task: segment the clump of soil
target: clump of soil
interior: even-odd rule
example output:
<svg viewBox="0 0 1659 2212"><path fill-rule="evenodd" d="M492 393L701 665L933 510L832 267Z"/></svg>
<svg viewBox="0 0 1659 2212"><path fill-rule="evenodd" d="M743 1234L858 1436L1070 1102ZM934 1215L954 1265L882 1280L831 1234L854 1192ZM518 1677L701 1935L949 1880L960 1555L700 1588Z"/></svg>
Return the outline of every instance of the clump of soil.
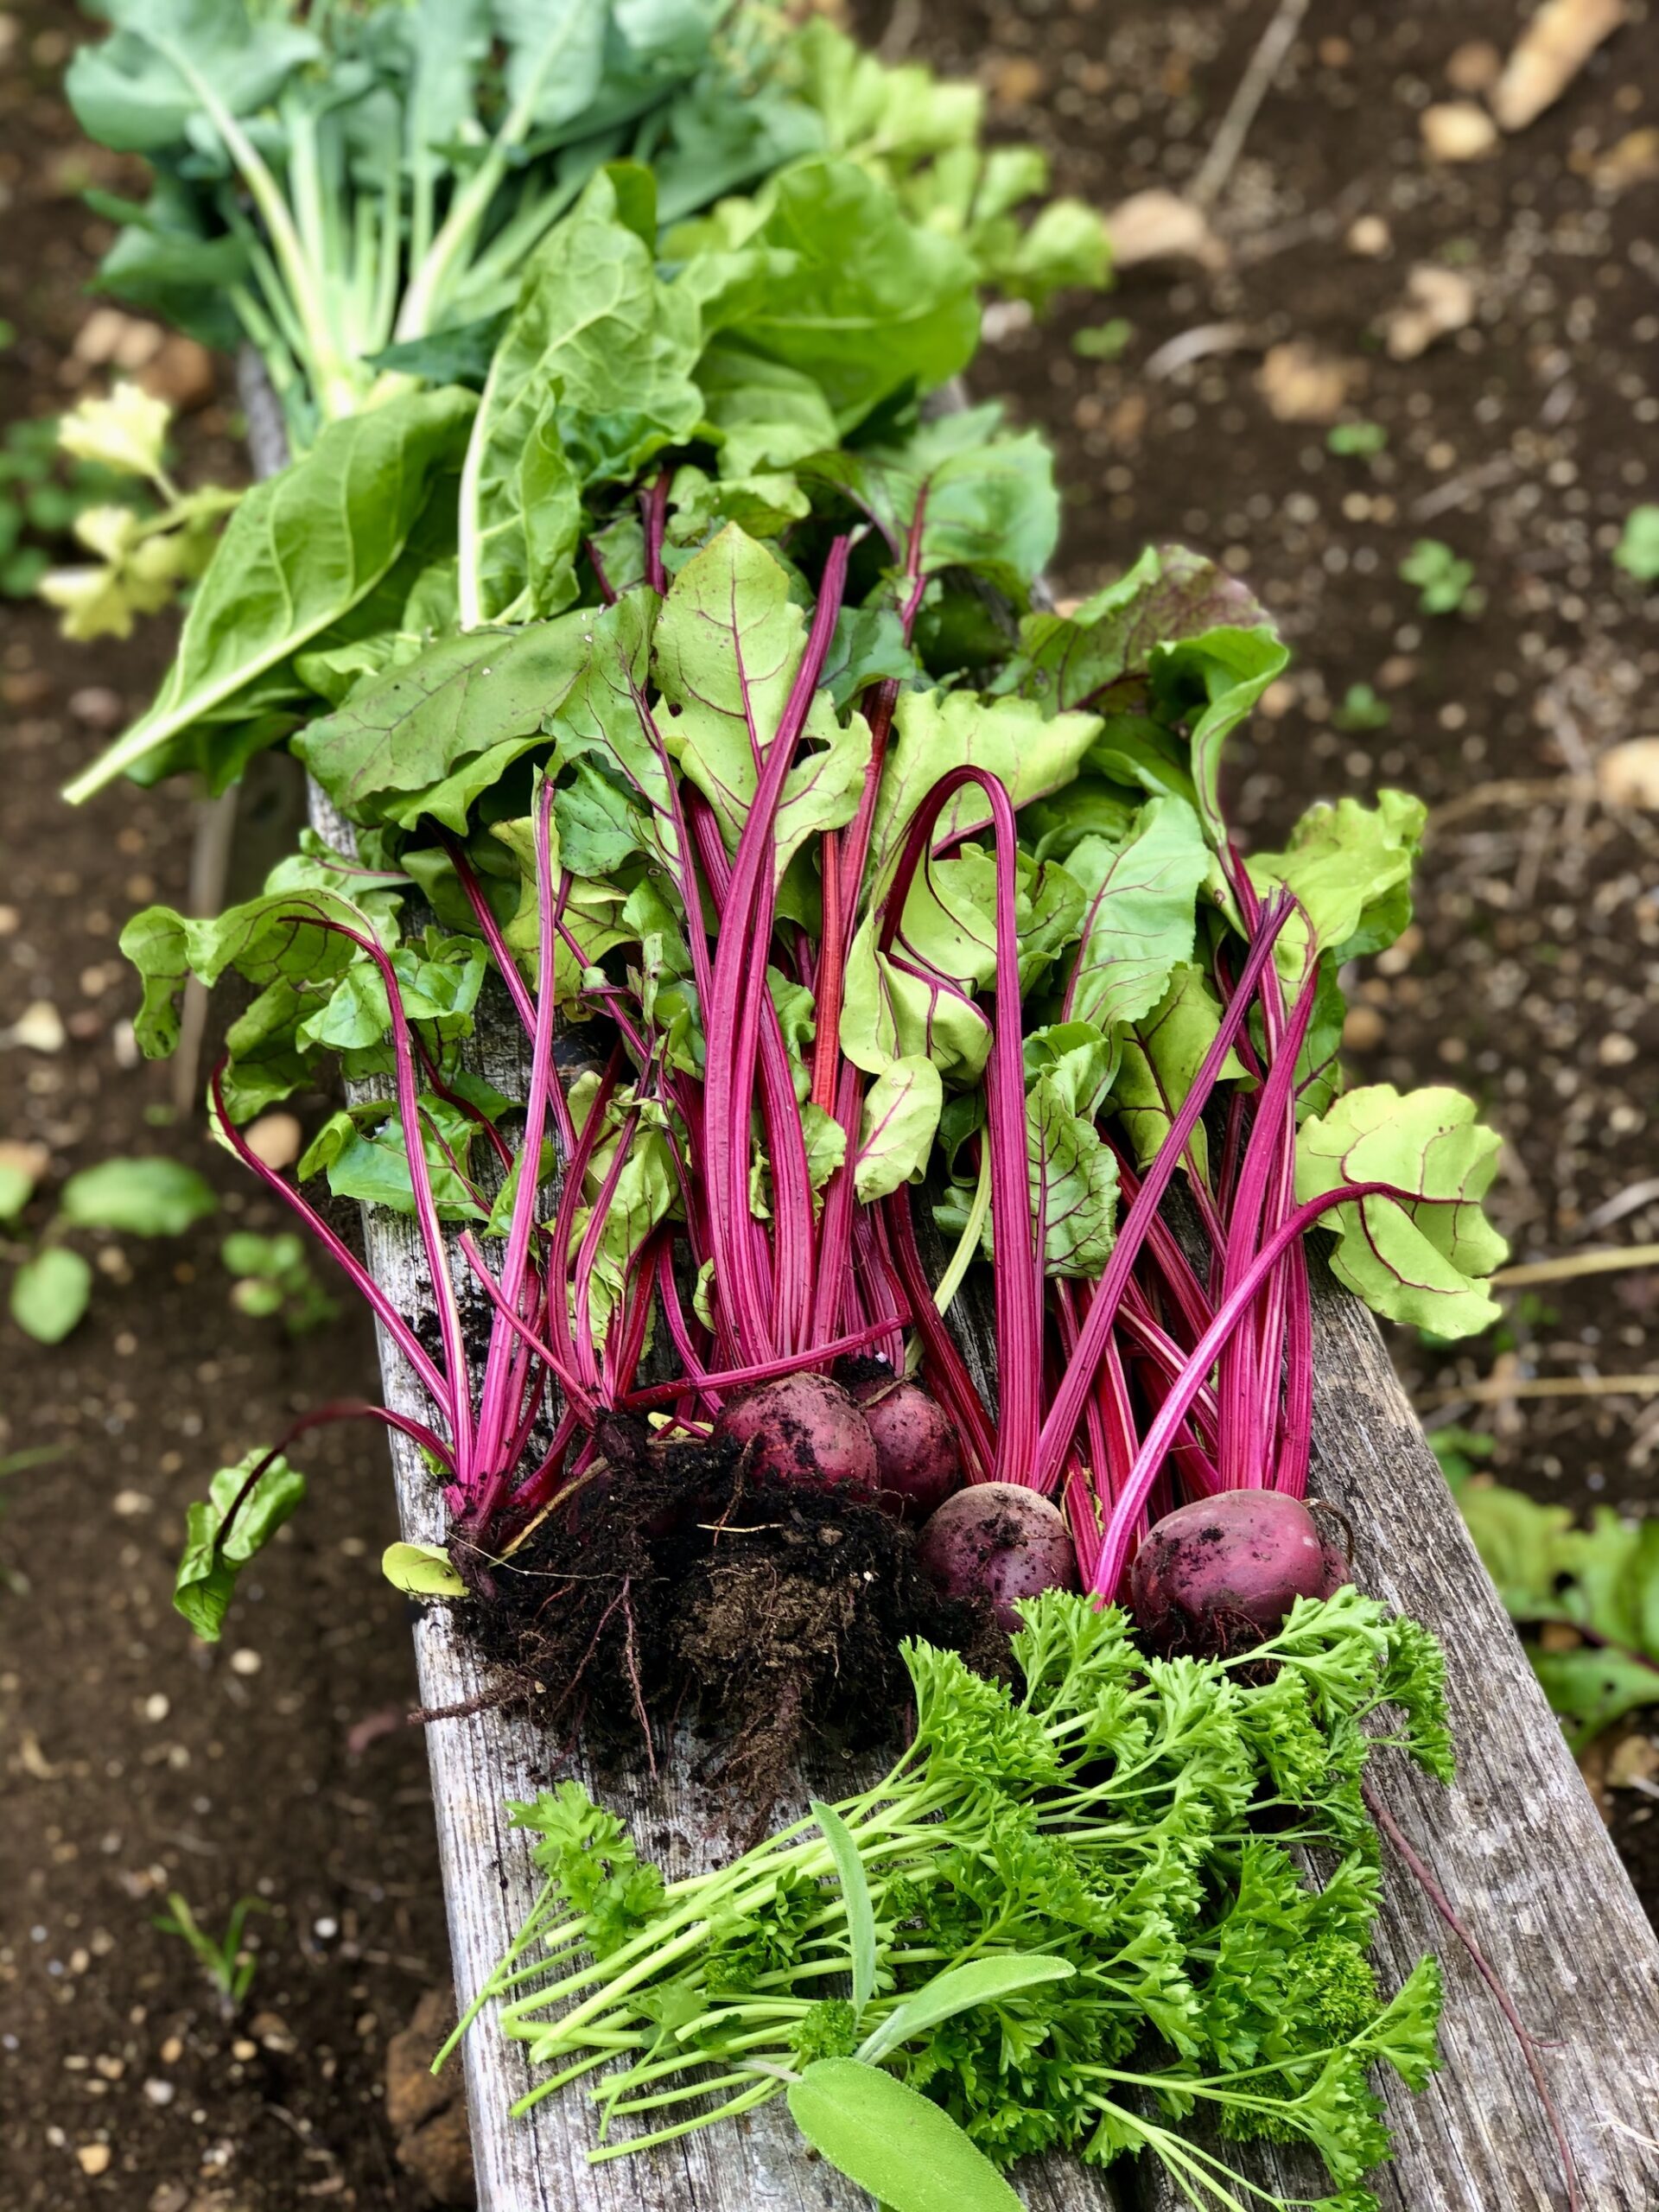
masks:
<svg viewBox="0 0 1659 2212"><path fill-rule="evenodd" d="M660 1443L642 1423L613 1418L600 1430L598 1465L492 1573L498 1602L471 1608L472 1630L499 1669L500 1701L523 1707L565 1737L646 1738L683 1714L712 1724L724 1747L712 1779L763 1821L811 1734L831 1734L851 1749L889 1734L910 1694L899 1646L912 1635L957 1649L984 1672L1007 1663L1007 1643L984 1606L943 1598L918 1570L912 1531L858 1497L755 1478L751 1452L702 1443Z"/></svg>

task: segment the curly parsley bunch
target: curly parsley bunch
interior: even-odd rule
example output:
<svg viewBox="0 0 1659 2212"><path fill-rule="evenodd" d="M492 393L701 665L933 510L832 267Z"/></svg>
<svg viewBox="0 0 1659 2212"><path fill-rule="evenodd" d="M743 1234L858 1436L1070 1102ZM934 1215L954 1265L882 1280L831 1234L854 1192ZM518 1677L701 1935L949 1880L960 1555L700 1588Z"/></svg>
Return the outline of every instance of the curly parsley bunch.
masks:
<svg viewBox="0 0 1659 2212"><path fill-rule="evenodd" d="M1350 1587L1325 1601L1302 1600L1274 1638L1235 1661L1148 1658L1121 1611L1055 1592L1023 1604L1017 1688L978 1678L953 1654L918 1643L906 1649L918 1712L914 1743L875 1788L785 1829L720 1872L669 1884L640 1859L621 1825L572 1783L513 1810L548 1880L535 1912L496 1979L503 2024L550 2073L525 2101L610 2065L591 2093L605 2115L604 2158L667 2140L861 2059L932 2104L995 2165L1059 2149L1100 2164L1149 2149L1195 2204L1230 2205L1241 2177L1180 2125L1203 2109L1228 2141L1258 2138L1311 2146L1335 2185L1318 2212L1367 2212L1363 2176L1390 2152L1371 2069L1386 2063L1416 2089L1435 2067L1441 1981L1432 1956L1385 1999L1369 1959L1379 1893L1376 1838L1362 1798L1362 1773L1378 1749L1398 1747L1442 1780L1452 1771L1440 1654L1432 1637Z"/></svg>

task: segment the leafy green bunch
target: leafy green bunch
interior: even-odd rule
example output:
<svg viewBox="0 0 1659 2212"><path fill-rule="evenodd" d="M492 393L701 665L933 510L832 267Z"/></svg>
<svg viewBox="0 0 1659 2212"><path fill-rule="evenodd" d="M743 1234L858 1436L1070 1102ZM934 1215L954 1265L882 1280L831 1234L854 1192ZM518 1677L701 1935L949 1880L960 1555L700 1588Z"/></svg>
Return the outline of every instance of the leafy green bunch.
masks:
<svg viewBox="0 0 1659 2212"><path fill-rule="evenodd" d="M1191 2203L1235 2207L1251 2186L1180 2129L1202 2111L1235 2141L1256 2137L1313 2146L1337 2186L1325 2212L1372 2206L1362 2179L1389 2149L1370 2070L1386 2063L1416 2088L1436 2064L1439 1972L1427 1958L1390 1998L1380 1994L1368 1956L1377 1905L1376 1846L1360 1789L1372 1753L1395 1745L1443 1780L1452 1773L1440 1656L1431 1637L1348 1588L1324 1603L1302 1599L1275 1637L1233 1662L1147 1659L1120 1611L1056 1592L1020 1604L1017 1688L977 1678L955 1656L919 1643L906 1647L918 1708L913 1744L876 1787L785 1829L719 1872L671 1883L639 1856L622 1825L571 1783L512 1809L546 1879L535 1910L484 1998L544 2074L518 2107L599 2071L600 2160L669 2140L788 2092L798 2117L849 2093L848 2061L878 2066L947 2115L994 2164L1065 2148L1097 2164L1150 2150ZM907 2199L898 2168L870 2184L902 2212ZM1298 1866L1306 1850L1328 1871L1314 1884Z"/></svg>
<svg viewBox="0 0 1659 2212"><path fill-rule="evenodd" d="M110 39L76 55L67 91L83 129L107 146L148 157L154 183L143 205L96 194L97 209L123 226L100 272L100 284L221 347L247 340L259 349L300 448L326 425L424 378L463 381L487 356L528 261L599 167L620 157L650 161L658 173L664 220L676 221L803 158L829 152L858 161L899 192L910 213L970 250L984 278L1039 302L1059 283L1101 282L1107 256L1099 216L1075 202L1054 201L1026 226L1014 211L1047 186L1044 159L1032 149L980 150L981 93L938 82L922 67L887 69L820 19L795 30L774 6L721 0L387 0L318 8L291 0L111 0Z"/></svg>
<svg viewBox="0 0 1659 2212"><path fill-rule="evenodd" d="M69 790L79 799L124 771L145 780L194 766L222 789L250 757L375 675L458 632L547 619L626 582L626 550L604 530L636 487L672 459L673 539L694 544L728 519L769 536L808 513L798 464L836 447L904 393L932 390L963 367L977 344L979 266L963 238L916 216L872 168L841 155L796 161L749 200L727 200L708 223L662 231L653 173L625 162L600 170L529 259L478 395L453 382L427 391L402 387L375 407L327 423L302 459L243 498L193 599L175 663L150 709Z"/></svg>

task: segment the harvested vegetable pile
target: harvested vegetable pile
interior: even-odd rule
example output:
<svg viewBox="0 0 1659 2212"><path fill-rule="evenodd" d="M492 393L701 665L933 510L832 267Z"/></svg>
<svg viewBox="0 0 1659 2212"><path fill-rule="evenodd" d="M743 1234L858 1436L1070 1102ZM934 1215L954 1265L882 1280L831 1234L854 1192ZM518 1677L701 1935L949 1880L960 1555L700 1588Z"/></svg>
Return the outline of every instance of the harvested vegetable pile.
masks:
<svg viewBox="0 0 1659 2212"><path fill-rule="evenodd" d="M588 2080L605 2126L596 2159L620 2157L752 2109L784 2092L807 2139L880 2196L915 2202L916 2092L927 2101L932 2157L975 2208L1018 2203L982 2168L1065 2147L1100 2166L1147 2151L1194 2206L1280 2205L1178 2129L1196 2108L1218 2118L1223 2138L1304 2143L1319 2155L1334 2185L1320 2212L1364 2212L1376 2202L1361 2183L1389 2150L1370 2070L1386 2063L1416 2089L1437 2064L1440 1974L1427 1958L1397 1992L1379 1993L1368 1955L1377 1905L1376 1841L1362 1799L1362 1775L1378 1750L1395 1745L1442 1779L1451 1773L1440 1656L1431 1639L1351 1589L1326 1602L1301 1601L1278 1632L1233 1662L1147 1659L1121 1611L1058 1593L1025 1603L1013 1645L1020 1688L990 1685L925 1643L906 1647L918 1714L914 1741L871 1790L802 1821L717 1872L666 1884L617 1821L571 1783L512 1810L547 1880L534 1915L485 1995L541 2075L520 2110L563 2084ZM1293 1855L1309 1848L1327 1872L1312 1883Z"/></svg>

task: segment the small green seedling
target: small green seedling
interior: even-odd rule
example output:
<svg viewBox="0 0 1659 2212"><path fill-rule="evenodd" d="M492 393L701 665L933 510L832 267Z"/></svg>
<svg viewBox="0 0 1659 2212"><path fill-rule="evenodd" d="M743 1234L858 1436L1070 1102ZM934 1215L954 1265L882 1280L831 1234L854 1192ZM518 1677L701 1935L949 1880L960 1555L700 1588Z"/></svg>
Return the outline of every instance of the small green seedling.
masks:
<svg viewBox="0 0 1659 2212"><path fill-rule="evenodd" d="M35 1341L49 1344L61 1342L81 1320L90 1300L94 1271L86 1257L65 1241L74 1230L103 1230L148 1238L179 1235L217 1208L217 1197L199 1173L163 1159L117 1159L73 1174L63 1186L55 1214L32 1241L16 1235L19 1219L35 1191L36 1179L27 1167L10 1160L0 1164L0 1256L15 1265L8 1304L14 1322Z"/></svg>
<svg viewBox="0 0 1659 2212"><path fill-rule="evenodd" d="M1398 573L1402 580L1419 588L1419 610L1427 614L1479 613L1486 596L1474 583L1474 564L1457 556L1445 542L1427 538L1417 541L1406 560L1400 564Z"/></svg>
<svg viewBox="0 0 1659 2212"><path fill-rule="evenodd" d="M64 1447L56 1445L25 1448L0 1459L0 1486L8 1482L14 1476L62 1458ZM17 1598L27 1594L30 1586L27 1574L0 1557L0 1586ZM3 1513L9 1499L3 1486L0 1488L0 1513Z"/></svg>
<svg viewBox="0 0 1659 2212"><path fill-rule="evenodd" d="M267 1236L251 1231L237 1231L225 1237L219 1250L224 1267L236 1280L231 1300L240 1313L257 1318L279 1317L290 1337L304 1336L335 1319L340 1309L312 1272L302 1238L291 1231Z"/></svg>
<svg viewBox="0 0 1659 2212"><path fill-rule="evenodd" d="M1387 448L1388 431L1381 425L1369 420L1335 424L1328 432L1326 442L1328 450L1338 456L1371 459L1379 454Z"/></svg>
<svg viewBox="0 0 1659 2212"><path fill-rule="evenodd" d="M173 1891L168 1897L168 1914L155 1917L153 1924L159 1931L176 1936L189 1947L219 1998L221 2011L227 2018L235 2016L245 2002L257 1968L257 1954L244 1942L246 1922L252 1912L269 1912L272 1908L256 1897L241 1897L232 1907L223 1935L216 1939L201 1926L182 1893Z"/></svg>
<svg viewBox="0 0 1659 2212"><path fill-rule="evenodd" d="M1473 1431L1454 1423L1427 1433L1427 1440L1446 1479L1454 1492L1477 1471L1478 1465L1490 1460L1497 1447L1497 1437L1491 1433Z"/></svg>
<svg viewBox="0 0 1659 2212"><path fill-rule="evenodd" d="M1120 358L1133 338L1135 326L1125 317L1113 317L1103 323L1081 329L1074 334L1071 341L1072 350L1082 358L1110 362Z"/></svg>
<svg viewBox="0 0 1659 2212"><path fill-rule="evenodd" d="M1383 729L1390 725L1392 710L1370 683L1362 682L1349 686L1340 705L1333 711L1332 718L1334 727L1344 732L1355 733Z"/></svg>
<svg viewBox="0 0 1659 2212"><path fill-rule="evenodd" d="M158 613L203 571L212 551L219 520L241 495L215 486L184 493L168 474L164 450L170 410L130 381L122 381L106 398L90 397L51 426L54 443L72 467L68 487L43 483L32 497L55 500L50 517L57 535L69 534L96 557L96 565L48 566L42 556L26 586L60 610L62 634L84 642L104 635L129 636L135 615ZM137 487L147 484L153 498Z"/></svg>
<svg viewBox="0 0 1659 2212"><path fill-rule="evenodd" d="M1643 504L1632 510L1626 519L1620 542L1612 556L1615 564L1640 583L1659 580L1659 505Z"/></svg>

